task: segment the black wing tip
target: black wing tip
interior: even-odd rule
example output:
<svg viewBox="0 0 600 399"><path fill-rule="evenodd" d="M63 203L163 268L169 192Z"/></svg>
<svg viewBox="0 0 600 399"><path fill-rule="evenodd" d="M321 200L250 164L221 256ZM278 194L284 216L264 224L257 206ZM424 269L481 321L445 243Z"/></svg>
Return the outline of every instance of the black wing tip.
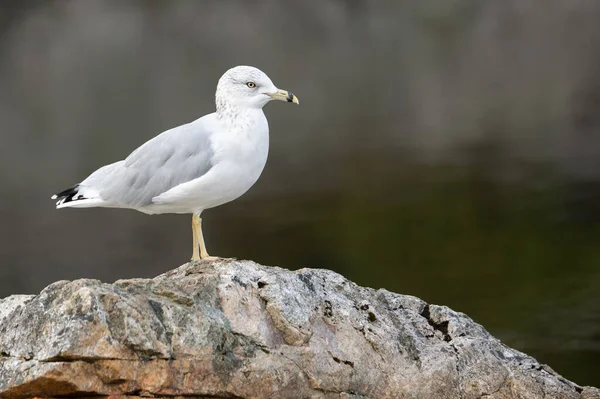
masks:
<svg viewBox="0 0 600 399"><path fill-rule="evenodd" d="M77 184L67 189L53 195L53 198L66 197L77 193L79 186L79 184Z"/></svg>
<svg viewBox="0 0 600 399"><path fill-rule="evenodd" d="M79 185L79 184L76 185L71 187L58 193L54 195L50 198L54 200L58 199L60 204L73 201L75 199L74 197L78 195ZM82 199L84 197L80 197L76 199Z"/></svg>

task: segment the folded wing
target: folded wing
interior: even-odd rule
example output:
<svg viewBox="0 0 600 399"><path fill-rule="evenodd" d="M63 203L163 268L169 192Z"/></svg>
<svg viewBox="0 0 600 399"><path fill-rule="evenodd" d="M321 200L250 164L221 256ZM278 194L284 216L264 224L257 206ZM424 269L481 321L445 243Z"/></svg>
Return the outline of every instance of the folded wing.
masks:
<svg viewBox="0 0 600 399"><path fill-rule="evenodd" d="M213 154L209 139L209 132L203 121L199 119L191 123L171 129L153 138L138 148L124 160L100 168L79 184L52 197L59 199L57 207L97 206L135 208L140 208L152 203L153 198L181 184L201 177L211 169Z"/></svg>

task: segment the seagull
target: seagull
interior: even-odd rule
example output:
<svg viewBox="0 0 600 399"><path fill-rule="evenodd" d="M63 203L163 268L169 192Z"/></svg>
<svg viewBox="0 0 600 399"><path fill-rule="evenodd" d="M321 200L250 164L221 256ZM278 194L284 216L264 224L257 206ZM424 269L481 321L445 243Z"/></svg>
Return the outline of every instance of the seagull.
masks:
<svg viewBox="0 0 600 399"><path fill-rule="evenodd" d="M148 214L161 214L165 213L192 214L192 224L193 242L192 261L216 259L208 254L204 240L200 216L203 211L232 201L244 194L258 179L266 164L269 144L269 127L262 108L270 101L277 100L299 104L299 100L293 93L278 89L264 72L252 66L237 66L225 72L218 82L216 92L216 111L191 122L168 130L154 137L133 151L126 159L101 167L81 182L52 196L56 203L56 208L80 208L99 207L132 209Z"/></svg>

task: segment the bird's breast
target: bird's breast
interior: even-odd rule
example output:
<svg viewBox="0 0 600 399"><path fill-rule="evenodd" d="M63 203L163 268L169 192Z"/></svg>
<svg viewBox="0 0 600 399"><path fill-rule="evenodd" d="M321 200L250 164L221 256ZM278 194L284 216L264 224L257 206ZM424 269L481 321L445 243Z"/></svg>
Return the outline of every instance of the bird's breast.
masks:
<svg viewBox="0 0 600 399"><path fill-rule="evenodd" d="M213 136L211 144L213 151L213 164L224 162L237 165L244 168L259 168L261 171L266 162L269 144L268 127L265 120L263 124L258 121L248 122L244 125L229 129Z"/></svg>
<svg viewBox="0 0 600 399"><path fill-rule="evenodd" d="M267 161L269 146L269 130L265 119L263 124L260 120L237 129L228 130L216 135L213 139L212 146L214 153L213 160L214 170L220 177L220 183L214 187L220 193L212 193L221 199L218 201L224 203L237 198L243 194L257 181L263 170Z"/></svg>

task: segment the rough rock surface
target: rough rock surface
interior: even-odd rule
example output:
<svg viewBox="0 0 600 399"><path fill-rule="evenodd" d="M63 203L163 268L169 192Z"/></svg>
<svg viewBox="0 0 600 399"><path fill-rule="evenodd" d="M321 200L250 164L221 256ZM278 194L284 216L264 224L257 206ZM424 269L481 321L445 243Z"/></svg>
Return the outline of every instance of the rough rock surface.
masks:
<svg viewBox="0 0 600 399"><path fill-rule="evenodd" d="M443 306L430 305L417 298L381 290L363 288L328 270L303 269L295 272L245 261L223 260L187 264L153 279L122 280L109 285L96 280L58 281L35 296L13 296L0 301L0 398L10 398L118 395L167 397L248 398L553 398L600 398L599 389L579 387L527 355L505 346L468 317Z"/></svg>

